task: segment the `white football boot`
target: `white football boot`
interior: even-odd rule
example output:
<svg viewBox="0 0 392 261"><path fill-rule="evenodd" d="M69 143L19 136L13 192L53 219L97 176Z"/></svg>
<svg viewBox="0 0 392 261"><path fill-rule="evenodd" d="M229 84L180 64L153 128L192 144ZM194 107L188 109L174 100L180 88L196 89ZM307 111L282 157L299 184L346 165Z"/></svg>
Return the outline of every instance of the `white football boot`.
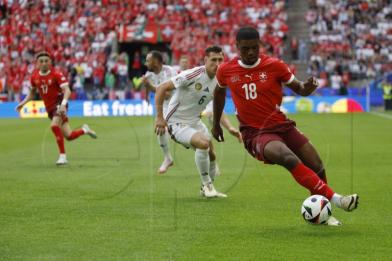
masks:
<svg viewBox="0 0 392 261"><path fill-rule="evenodd" d="M341 222L334 217L332 216L330 216L330 217L325 224L329 226L341 226L342 224Z"/></svg>
<svg viewBox="0 0 392 261"><path fill-rule="evenodd" d="M68 164L68 162L66 158L66 154L60 154L58 159L56 163L56 165L64 165Z"/></svg>
<svg viewBox="0 0 392 261"><path fill-rule="evenodd" d="M96 139L97 137L96 132L90 128L87 124L83 124L82 128L85 133L86 134L90 136L91 138Z"/></svg>
<svg viewBox="0 0 392 261"><path fill-rule="evenodd" d="M340 209L341 208L346 211L350 212L357 208L359 203L359 196L356 194L351 194L353 195L342 196L341 201L340 199L341 205Z"/></svg>
<svg viewBox="0 0 392 261"><path fill-rule="evenodd" d="M159 175L160 174L164 174L171 166L173 166L174 163L172 159L165 158L158 170Z"/></svg>
<svg viewBox="0 0 392 261"><path fill-rule="evenodd" d="M226 198L227 196L227 195L223 193L216 191L212 183L208 183L208 184L202 186L200 190L200 195L209 198L215 197Z"/></svg>

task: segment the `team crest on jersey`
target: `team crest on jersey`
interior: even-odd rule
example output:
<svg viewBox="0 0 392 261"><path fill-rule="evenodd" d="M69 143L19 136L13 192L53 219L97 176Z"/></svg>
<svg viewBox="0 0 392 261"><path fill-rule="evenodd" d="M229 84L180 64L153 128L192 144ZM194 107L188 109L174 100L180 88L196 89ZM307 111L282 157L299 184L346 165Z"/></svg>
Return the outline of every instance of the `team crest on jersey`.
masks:
<svg viewBox="0 0 392 261"><path fill-rule="evenodd" d="M265 81L267 80L267 74L265 72L261 72L259 76L260 80L264 82Z"/></svg>
<svg viewBox="0 0 392 261"><path fill-rule="evenodd" d="M50 78L48 81L49 86L50 84L51 86L52 81Z"/></svg>
<svg viewBox="0 0 392 261"><path fill-rule="evenodd" d="M231 76L230 81L233 83L240 81L240 79L239 75L233 75L235 76Z"/></svg>
<svg viewBox="0 0 392 261"><path fill-rule="evenodd" d="M202 84L200 83L196 83L195 85L195 89L198 91L200 91L202 88Z"/></svg>

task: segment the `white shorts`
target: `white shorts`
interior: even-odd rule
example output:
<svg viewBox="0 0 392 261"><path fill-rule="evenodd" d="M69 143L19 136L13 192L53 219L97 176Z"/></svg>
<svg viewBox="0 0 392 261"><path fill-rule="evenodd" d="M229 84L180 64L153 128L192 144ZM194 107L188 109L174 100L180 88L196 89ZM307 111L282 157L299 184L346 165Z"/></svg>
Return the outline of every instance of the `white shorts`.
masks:
<svg viewBox="0 0 392 261"><path fill-rule="evenodd" d="M193 146L190 144L192 136L196 133L200 132L204 134L208 139L211 139L208 129L202 121L198 121L198 122L192 124L172 123L168 123L168 129L172 139L179 143L183 145L187 148L191 148Z"/></svg>

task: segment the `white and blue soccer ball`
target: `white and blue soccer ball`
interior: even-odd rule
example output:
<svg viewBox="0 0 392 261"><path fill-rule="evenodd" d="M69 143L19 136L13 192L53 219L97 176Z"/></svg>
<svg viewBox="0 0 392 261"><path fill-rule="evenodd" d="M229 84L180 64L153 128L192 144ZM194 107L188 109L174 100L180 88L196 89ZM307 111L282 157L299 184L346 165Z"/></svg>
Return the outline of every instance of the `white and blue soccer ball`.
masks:
<svg viewBox="0 0 392 261"><path fill-rule="evenodd" d="M312 224L325 224L328 220L332 214L332 210L331 205L328 199L323 196L319 195L313 195L304 200L304 201L301 208L301 213L304 219L308 222Z"/></svg>

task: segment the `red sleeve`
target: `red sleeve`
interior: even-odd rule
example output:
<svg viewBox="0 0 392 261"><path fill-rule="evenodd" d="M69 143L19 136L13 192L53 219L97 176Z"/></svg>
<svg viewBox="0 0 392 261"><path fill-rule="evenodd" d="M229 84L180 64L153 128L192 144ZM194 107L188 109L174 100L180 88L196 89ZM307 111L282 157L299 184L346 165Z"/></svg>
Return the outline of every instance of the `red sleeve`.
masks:
<svg viewBox="0 0 392 261"><path fill-rule="evenodd" d="M217 81L219 86L224 87L228 86L227 85L226 79L225 79L223 71L224 71L224 66L222 65L218 67L216 75Z"/></svg>
<svg viewBox="0 0 392 261"><path fill-rule="evenodd" d="M285 84L290 83L294 78L294 76L287 64L285 64L282 60L278 60L275 64L278 75L278 77L279 81L285 83Z"/></svg>
<svg viewBox="0 0 392 261"><path fill-rule="evenodd" d="M57 82L61 88L66 85L68 84L67 78L59 71L56 71L55 75L54 73L55 77L55 78Z"/></svg>

